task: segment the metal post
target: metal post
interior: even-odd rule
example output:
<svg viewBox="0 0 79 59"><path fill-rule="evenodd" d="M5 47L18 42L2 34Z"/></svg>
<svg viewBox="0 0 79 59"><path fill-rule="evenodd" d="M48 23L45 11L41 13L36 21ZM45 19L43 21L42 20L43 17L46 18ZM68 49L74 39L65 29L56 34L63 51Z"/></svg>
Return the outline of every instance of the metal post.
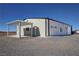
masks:
<svg viewBox="0 0 79 59"><path fill-rule="evenodd" d="M33 24L31 24L31 36L32 38L33 28Z"/></svg>
<svg viewBox="0 0 79 59"><path fill-rule="evenodd" d="M21 21L20 23L20 39L21 37Z"/></svg>
<svg viewBox="0 0 79 59"><path fill-rule="evenodd" d="M21 38L21 22L19 22L19 38Z"/></svg>
<svg viewBox="0 0 79 59"><path fill-rule="evenodd" d="M9 26L7 24L7 38L8 36L9 32L8 34L9 30Z"/></svg>

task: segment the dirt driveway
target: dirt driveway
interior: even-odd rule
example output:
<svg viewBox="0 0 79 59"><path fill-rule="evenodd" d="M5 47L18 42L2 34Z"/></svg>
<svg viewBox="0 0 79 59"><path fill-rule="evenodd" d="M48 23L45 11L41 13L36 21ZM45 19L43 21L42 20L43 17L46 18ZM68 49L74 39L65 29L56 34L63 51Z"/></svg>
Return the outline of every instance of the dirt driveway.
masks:
<svg viewBox="0 0 79 59"><path fill-rule="evenodd" d="M30 38L31 37L24 38L18 39L20 38L14 38L4 37L0 37L0 55L3 56L79 56L79 35L72 35L70 36L57 36L42 38L38 37L34 37Z"/></svg>

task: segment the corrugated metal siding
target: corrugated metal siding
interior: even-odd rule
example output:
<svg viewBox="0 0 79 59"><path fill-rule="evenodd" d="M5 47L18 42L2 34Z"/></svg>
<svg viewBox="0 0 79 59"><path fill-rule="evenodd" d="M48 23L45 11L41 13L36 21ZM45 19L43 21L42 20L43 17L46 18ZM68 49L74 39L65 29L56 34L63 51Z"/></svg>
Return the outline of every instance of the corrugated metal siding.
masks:
<svg viewBox="0 0 79 59"><path fill-rule="evenodd" d="M49 27L48 25L49 30L49 34L50 36L55 35L66 35L70 34L71 30L71 27L67 25L53 21L54 20L50 20L48 21L49 23ZM67 28L67 29L66 30L66 28Z"/></svg>

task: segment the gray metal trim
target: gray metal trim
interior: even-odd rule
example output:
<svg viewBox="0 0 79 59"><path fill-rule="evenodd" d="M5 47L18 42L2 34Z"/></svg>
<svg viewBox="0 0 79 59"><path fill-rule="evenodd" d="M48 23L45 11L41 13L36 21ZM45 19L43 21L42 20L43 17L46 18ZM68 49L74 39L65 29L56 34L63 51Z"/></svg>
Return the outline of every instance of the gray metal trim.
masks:
<svg viewBox="0 0 79 59"><path fill-rule="evenodd" d="M50 36L50 26L49 28L50 24L48 19L48 36Z"/></svg>
<svg viewBox="0 0 79 59"><path fill-rule="evenodd" d="M48 33L47 28L47 19L45 19L45 36L47 36L47 31Z"/></svg>

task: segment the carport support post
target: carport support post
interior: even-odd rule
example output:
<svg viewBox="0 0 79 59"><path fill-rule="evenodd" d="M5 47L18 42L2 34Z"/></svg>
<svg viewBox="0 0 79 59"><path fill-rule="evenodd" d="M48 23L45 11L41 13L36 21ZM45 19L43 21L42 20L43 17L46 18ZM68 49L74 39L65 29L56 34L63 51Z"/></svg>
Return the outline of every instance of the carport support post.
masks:
<svg viewBox="0 0 79 59"><path fill-rule="evenodd" d="M9 30L9 25L7 25L7 38L8 36L9 32L8 34Z"/></svg>
<svg viewBox="0 0 79 59"><path fill-rule="evenodd" d="M21 22L19 22L19 38L21 38Z"/></svg>
<svg viewBox="0 0 79 59"><path fill-rule="evenodd" d="M31 24L31 36L32 38L33 28L33 24Z"/></svg>

